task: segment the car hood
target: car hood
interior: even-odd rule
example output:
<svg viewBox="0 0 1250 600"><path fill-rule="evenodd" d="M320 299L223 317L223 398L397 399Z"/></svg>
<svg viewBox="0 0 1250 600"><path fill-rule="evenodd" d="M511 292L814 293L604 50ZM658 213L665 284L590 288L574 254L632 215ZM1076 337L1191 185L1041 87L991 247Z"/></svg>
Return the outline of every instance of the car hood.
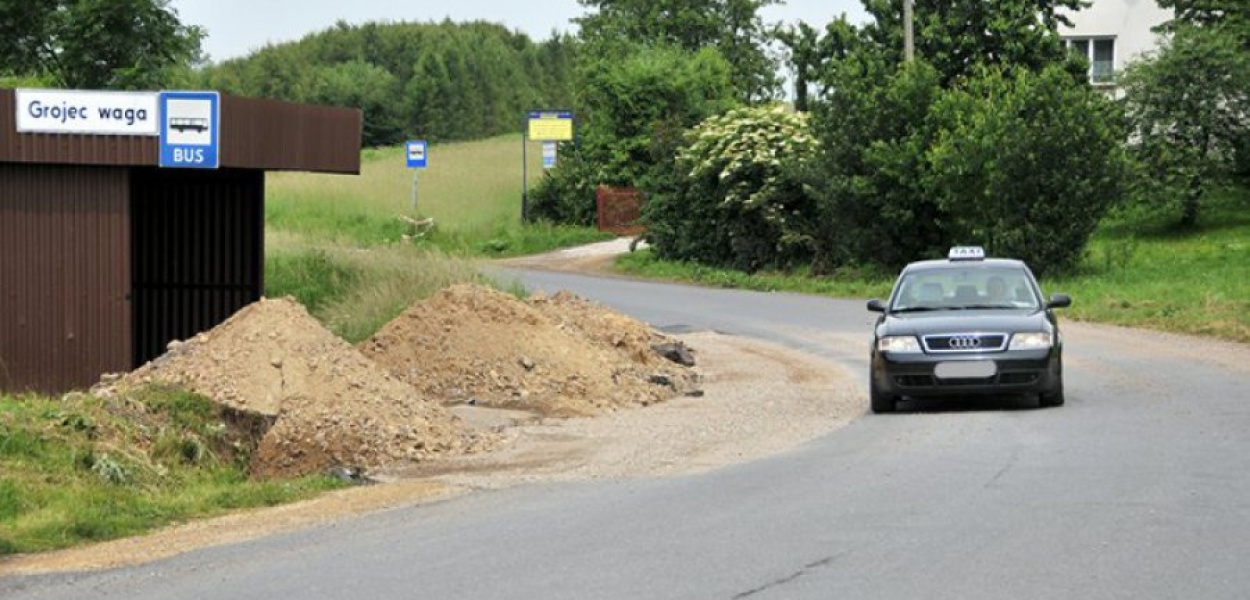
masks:
<svg viewBox="0 0 1250 600"><path fill-rule="evenodd" d="M1037 310L958 310L895 314L885 316L879 327L879 335L921 335L937 333L968 332L1001 332L1008 333L1049 330L1045 311Z"/></svg>

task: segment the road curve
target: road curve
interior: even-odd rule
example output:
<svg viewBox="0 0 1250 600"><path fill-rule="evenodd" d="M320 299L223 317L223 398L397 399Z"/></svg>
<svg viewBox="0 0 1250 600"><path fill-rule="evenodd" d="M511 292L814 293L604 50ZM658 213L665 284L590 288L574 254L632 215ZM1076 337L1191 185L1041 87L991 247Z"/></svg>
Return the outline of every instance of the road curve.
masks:
<svg viewBox="0 0 1250 600"><path fill-rule="evenodd" d="M869 416L789 453L692 477L531 486L471 495L435 505L391 511L316 529L200 551L142 566L99 573L0 579L0 598L232 599L449 598L726 598L985 598L1246 598L1250 593L1250 354L1245 346L1106 327L1069 326L1065 328L1068 405L1038 411L1031 400L1003 399L967 404L920 406L896 415ZM860 301L710 289L531 271L518 275L531 287L574 290L666 328L715 330L769 340L837 359L863 373L871 320Z"/></svg>

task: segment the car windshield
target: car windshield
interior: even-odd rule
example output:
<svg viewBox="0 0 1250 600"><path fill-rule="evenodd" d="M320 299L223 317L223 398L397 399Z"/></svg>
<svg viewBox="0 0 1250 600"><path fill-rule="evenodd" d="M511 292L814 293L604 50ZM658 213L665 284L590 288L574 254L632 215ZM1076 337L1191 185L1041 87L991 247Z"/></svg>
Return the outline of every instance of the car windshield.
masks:
<svg viewBox="0 0 1250 600"><path fill-rule="evenodd" d="M890 312L916 312L938 310L1000 309L1038 309L1039 301L1026 271L1017 267L993 267L981 266L929 269L909 272L900 280Z"/></svg>

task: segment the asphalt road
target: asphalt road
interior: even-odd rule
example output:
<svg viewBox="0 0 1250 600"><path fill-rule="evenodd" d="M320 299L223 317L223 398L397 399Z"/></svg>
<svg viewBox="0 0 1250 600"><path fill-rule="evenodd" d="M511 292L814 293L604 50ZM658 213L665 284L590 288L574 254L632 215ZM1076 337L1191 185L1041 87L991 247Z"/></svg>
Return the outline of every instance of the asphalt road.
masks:
<svg viewBox="0 0 1250 600"><path fill-rule="evenodd" d="M693 477L533 486L473 494L439 504L391 511L312 530L195 552L144 566L100 573L0 580L0 598L232 599L451 598L648 598L987 598L1248 598L1250 589L1250 374L1236 359L1244 346L1177 340L1146 333L1073 327L1066 332L1068 406L1037 411L1032 400L1004 399L968 404L922 406L901 414L866 417L790 453ZM535 273L523 276L527 283L548 289L569 288L665 327L717 330L771 340L845 361L863 373L871 318L858 302ZM1201 358L1213 350L1226 353L1222 365Z"/></svg>

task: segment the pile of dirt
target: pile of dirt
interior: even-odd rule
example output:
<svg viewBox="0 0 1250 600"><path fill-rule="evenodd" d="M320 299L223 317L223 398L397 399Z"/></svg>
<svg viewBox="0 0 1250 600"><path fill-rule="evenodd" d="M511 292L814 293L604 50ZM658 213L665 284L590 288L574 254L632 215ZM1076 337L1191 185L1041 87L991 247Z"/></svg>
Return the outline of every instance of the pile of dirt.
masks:
<svg viewBox="0 0 1250 600"><path fill-rule="evenodd" d="M478 285L457 285L407 310L360 346L363 353L428 396L449 404L464 403L530 410L548 416L585 416L624 406L656 403L692 389L698 380L693 371L657 357L648 344L666 339L641 323L566 293L525 303L512 296Z"/></svg>
<svg viewBox="0 0 1250 600"><path fill-rule="evenodd" d="M304 308L291 299L262 300L244 308L219 326L188 341L171 343L168 353L126 375L104 381L93 392L108 396L153 383L187 388L230 408L268 417L274 425L263 436L252 460L253 473L264 476L293 476L324 471L333 466L375 467L399 459L415 460L484 448L491 441L473 434L461 421L364 357L358 350L323 328Z"/></svg>
<svg viewBox="0 0 1250 600"><path fill-rule="evenodd" d="M584 337L592 343L616 351L632 362L640 365L666 367L668 362L653 349L657 345L678 343L674 339L659 333L645 323L621 314L605 306L588 300L567 291L561 291L551 296L538 295L529 299L527 303L543 314L567 334Z"/></svg>

